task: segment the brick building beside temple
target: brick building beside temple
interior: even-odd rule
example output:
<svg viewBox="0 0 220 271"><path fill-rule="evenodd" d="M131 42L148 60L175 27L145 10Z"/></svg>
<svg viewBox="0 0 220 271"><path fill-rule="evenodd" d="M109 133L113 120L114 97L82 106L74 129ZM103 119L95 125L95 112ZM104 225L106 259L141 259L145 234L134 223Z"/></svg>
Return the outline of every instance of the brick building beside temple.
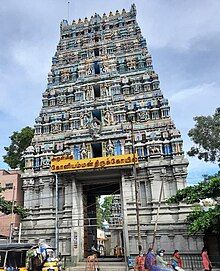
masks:
<svg viewBox="0 0 220 271"><path fill-rule="evenodd" d="M48 84L42 99L43 105L35 124L35 134L31 145L26 149L25 156L26 169L23 175L24 205L31 210L30 214L23 222L23 241L33 241L37 238L42 238L58 248L59 252L69 258L79 261L86 257L91 246L97 242L96 197L102 195L119 195L118 209L121 213L117 218L120 223L112 232L116 233L111 249L119 243L125 256L138 253L139 240L145 252L152 243L160 191L162 186L162 199L155 242L155 247L164 248L169 252L179 249L183 253L197 253L202 248L202 238L187 236L185 219L190 209L185 205L168 205L164 201L186 185L187 168L188 162L183 153L181 134L171 119L169 102L164 96L160 88L159 78L152 65L152 59L136 19L136 8L133 4L130 10L100 15L96 14L90 18L70 23L64 19L60 26L60 38L48 77ZM137 223L137 209L139 219Z"/></svg>
<svg viewBox="0 0 220 271"><path fill-rule="evenodd" d="M0 185L2 188L6 188L7 189L0 194L5 198L5 199L9 201L13 201L14 199L15 204L23 205L23 195L20 171L16 170L8 170L0 169ZM16 214L10 215L12 214L6 215L0 212L0 234L1 238L8 238L10 234L10 226L12 223L12 229L17 229L19 228L20 220L20 216Z"/></svg>

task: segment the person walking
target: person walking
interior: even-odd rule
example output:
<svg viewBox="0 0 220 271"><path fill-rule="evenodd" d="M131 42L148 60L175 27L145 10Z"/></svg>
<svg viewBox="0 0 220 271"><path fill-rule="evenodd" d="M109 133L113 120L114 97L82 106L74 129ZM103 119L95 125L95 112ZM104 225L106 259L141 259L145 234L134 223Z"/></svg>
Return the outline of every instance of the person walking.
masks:
<svg viewBox="0 0 220 271"><path fill-rule="evenodd" d="M172 255L171 261L171 265L175 271L184 271L183 266L183 262L181 257L179 253L179 250L175 250L173 254Z"/></svg>
<svg viewBox="0 0 220 271"><path fill-rule="evenodd" d="M203 247L202 252L201 250L202 263L204 270L205 271L211 271L212 267L212 264L209 258L207 248Z"/></svg>

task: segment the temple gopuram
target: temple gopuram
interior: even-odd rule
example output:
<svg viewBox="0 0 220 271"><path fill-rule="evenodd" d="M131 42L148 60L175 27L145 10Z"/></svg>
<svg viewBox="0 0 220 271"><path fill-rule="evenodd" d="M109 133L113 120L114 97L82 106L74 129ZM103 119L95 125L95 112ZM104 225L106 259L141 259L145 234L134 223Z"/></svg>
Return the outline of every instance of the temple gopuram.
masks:
<svg viewBox="0 0 220 271"><path fill-rule="evenodd" d="M175 194L177 190L185 187L188 162L183 153L181 135L171 118L169 101L164 96L161 89L158 75L154 70L151 56L147 48L146 41L136 20L136 8L133 4L129 11L124 10L102 15L95 14L89 19L68 22L64 19L60 25L60 39L55 54L52 58L52 65L48 77L48 84L42 96L42 108L35 121L35 134L31 145L25 151L25 171L23 175L24 206L29 209L29 215L22 223L22 241L34 242L38 239L44 239L53 246L70 261L80 261L89 255L91 246L97 245L97 198L115 194L113 210L107 237L103 242L109 250L102 247L104 256L114 256L114 248L120 248L121 258L138 254L140 243L144 252L154 243L155 248L164 248L168 253L178 249L182 254L197 253L202 247L202 237L191 237L187 235L185 219L189 211L188 205L167 204L166 199Z"/></svg>

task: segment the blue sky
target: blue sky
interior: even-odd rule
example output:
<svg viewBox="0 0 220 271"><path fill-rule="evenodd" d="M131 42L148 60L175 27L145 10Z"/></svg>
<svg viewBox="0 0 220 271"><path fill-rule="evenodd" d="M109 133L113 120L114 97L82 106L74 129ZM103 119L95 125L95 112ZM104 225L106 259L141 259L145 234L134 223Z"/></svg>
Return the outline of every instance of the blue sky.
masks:
<svg viewBox="0 0 220 271"><path fill-rule="evenodd" d="M95 12L101 14L116 10L129 9L131 4L135 3L137 7L137 20L147 41L149 51L152 55L154 68L159 75L162 90L165 97L169 99L171 106L171 115L177 127L181 132L184 142L184 149L188 150L192 144L186 134L194 124L193 117L197 115L211 115L219 105L220 97L219 87L220 83L220 15L220 0L186 0L182 1L172 0L137 0L133 1L127 0L98 0L94 1L88 0L70 0L69 9L69 20L93 16ZM3 147L9 145L9 137L12 133L28 125L33 126L41 107L41 100L42 94L46 87L47 74L50 69L52 56L54 55L59 38L59 25L62 19L68 19L67 0L39 0L35 1L25 0L6 0L0 7L0 99L0 168L9 168L3 162L2 156L5 152ZM216 165L201 162L196 158L190 158L188 183L200 181L203 174L214 173L219 169Z"/></svg>

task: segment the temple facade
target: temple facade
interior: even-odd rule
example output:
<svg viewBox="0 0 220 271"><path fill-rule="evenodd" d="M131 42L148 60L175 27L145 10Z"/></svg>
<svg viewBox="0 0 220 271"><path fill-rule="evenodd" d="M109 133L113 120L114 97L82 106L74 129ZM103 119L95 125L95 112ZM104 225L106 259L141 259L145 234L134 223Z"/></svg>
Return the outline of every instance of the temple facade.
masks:
<svg viewBox="0 0 220 271"><path fill-rule="evenodd" d="M88 255L89 248L96 243L97 226L96 201L98 195L117 195L120 214L112 218L110 227L115 234L112 239L112 247L120 245L123 255L127 256L138 253L138 242L141 242L144 252L151 246L156 223L155 247L163 248L171 252L178 248L182 253L199 252L202 246L202 237L193 238L187 235L185 219L190 209L185 205L168 205L165 200L175 194L178 189L185 188L188 162L183 153L181 134L171 119L169 103L161 91L158 75L153 68L152 59L136 19L136 8L133 4L130 10L100 15L96 14L90 18L70 23L64 19L60 26L60 38L48 77L48 84L42 99L42 108L35 122L35 134L31 145L25 150L25 171L23 175L24 204L30 211L30 215L23 221L22 234L24 241L34 241L41 238L58 247L59 252L68 258L79 261ZM161 190L161 203L159 215L157 214ZM139 219L137 223L137 210Z"/></svg>

